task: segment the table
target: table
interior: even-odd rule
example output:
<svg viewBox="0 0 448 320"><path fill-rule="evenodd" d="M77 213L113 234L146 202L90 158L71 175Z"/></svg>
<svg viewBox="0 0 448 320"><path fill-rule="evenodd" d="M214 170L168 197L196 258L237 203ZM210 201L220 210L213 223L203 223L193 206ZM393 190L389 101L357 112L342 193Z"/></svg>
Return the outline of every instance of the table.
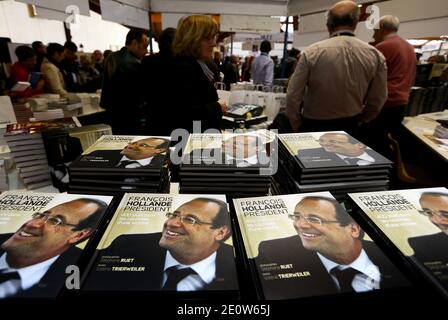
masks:
<svg viewBox="0 0 448 320"><path fill-rule="evenodd" d="M446 162L448 162L448 145L444 144L439 140L433 136L434 131L439 123L435 120L440 119L448 119L448 108L442 112L437 112L431 113L421 114L415 117L405 117L403 121L403 126L422 142L432 150L440 157Z"/></svg>

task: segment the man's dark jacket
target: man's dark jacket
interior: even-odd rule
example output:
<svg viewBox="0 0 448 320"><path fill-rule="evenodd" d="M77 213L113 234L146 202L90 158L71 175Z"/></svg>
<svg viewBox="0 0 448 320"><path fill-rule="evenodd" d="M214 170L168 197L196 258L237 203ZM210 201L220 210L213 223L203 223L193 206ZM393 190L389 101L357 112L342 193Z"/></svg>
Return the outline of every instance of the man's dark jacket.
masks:
<svg viewBox="0 0 448 320"><path fill-rule="evenodd" d="M315 148L311 149L307 149L299 150L298 157L301 163L307 168L325 167L332 166L350 166L349 164L339 157L336 153L328 152L323 148ZM371 165L376 165L389 163L389 161L381 155L371 149L365 149L365 152L375 160ZM358 167L363 167L362 165Z"/></svg>
<svg viewBox="0 0 448 320"><path fill-rule="evenodd" d="M111 124L112 128L114 134L136 135L145 133L146 118L147 112L144 100L144 90L142 80L141 63L125 46L121 50L111 53L104 62L103 79L100 105L104 108Z"/></svg>
<svg viewBox="0 0 448 320"><path fill-rule="evenodd" d="M76 247L71 247L56 259L39 282L27 290L19 292L12 297L49 297L47 298L55 297L64 286L67 277L66 270L67 266L72 265L76 265L81 254L82 250ZM14 234L2 234L0 237L0 244L2 244ZM0 248L0 256L4 254L4 250Z"/></svg>
<svg viewBox="0 0 448 320"><path fill-rule="evenodd" d="M297 272L310 272L309 276L279 278L272 280L264 280L260 273L261 283L263 287L263 291L266 299L289 299L340 293L336 285L322 263L316 252L304 248L298 235L290 237L261 242L258 249L260 254L253 260L259 270L260 264L274 264L287 266L292 265L292 268L282 269L278 271L270 271L271 275L286 274L293 274ZM392 287L406 284L406 281L398 270L373 242L366 241L362 241L363 248L372 262L380 269L381 277L380 288Z"/></svg>
<svg viewBox="0 0 448 320"><path fill-rule="evenodd" d="M109 247L98 252L97 260L88 280L86 287L91 290L132 291L156 291L161 290L165 260L167 250L159 246L159 242L162 234L160 233L150 234L122 235L115 239ZM222 243L217 252L216 261L216 278L202 290L237 290L237 285L235 263L233 247ZM106 263L101 261L107 257L113 256L117 259L125 258L129 259L133 259L132 263L124 262L118 262ZM144 271L112 271L110 267L129 267L144 268ZM98 264L106 265L107 271L98 271Z"/></svg>
<svg viewBox="0 0 448 320"><path fill-rule="evenodd" d="M111 168L117 167L123 157L121 153L122 149L118 150L95 150L89 154L80 156L71 166L76 168L80 167ZM161 168L164 160L167 156L160 154L156 154L148 165L140 167L143 168L147 168L152 167L157 168Z"/></svg>

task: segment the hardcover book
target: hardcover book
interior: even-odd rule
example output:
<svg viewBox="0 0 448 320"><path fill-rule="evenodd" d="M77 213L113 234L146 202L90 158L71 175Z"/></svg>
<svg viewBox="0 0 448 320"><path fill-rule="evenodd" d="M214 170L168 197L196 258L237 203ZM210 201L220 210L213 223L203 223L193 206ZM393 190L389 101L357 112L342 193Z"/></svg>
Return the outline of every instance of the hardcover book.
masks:
<svg viewBox="0 0 448 320"><path fill-rule="evenodd" d="M106 293L118 292L137 293L143 292L160 294L179 291L193 293L207 292L207 294L219 293L236 294L238 287L234 252L228 207L224 195L184 195L129 193L125 194L97 248L96 257L92 260L91 269L84 286L86 292L92 291Z"/></svg>
<svg viewBox="0 0 448 320"><path fill-rule="evenodd" d="M170 140L169 137L147 136L130 136L104 135L86 150L69 167L70 171L107 171L112 172L116 171L137 172L143 172L147 171L156 172L160 172L168 158Z"/></svg>
<svg viewBox="0 0 448 320"><path fill-rule="evenodd" d="M9 298L55 298L66 285L68 267L82 272L90 252L89 243L95 234L98 227L103 221L112 198L108 196L88 196L80 194L63 194L20 192L6 192L0 194L0 299Z"/></svg>
<svg viewBox="0 0 448 320"><path fill-rule="evenodd" d="M367 168L372 169L380 167L388 167L392 164L389 160L343 131L333 131L329 132L316 132L292 134L283 134L279 135L279 139L291 155L297 159L305 172L310 169L319 170L329 170L329 168L334 168L334 170L340 170L346 168Z"/></svg>
<svg viewBox="0 0 448 320"><path fill-rule="evenodd" d="M448 296L448 188L426 188L424 189L400 190L392 191L361 193L352 193L348 195L358 207L358 212L368 220L380 239L398 250L402 258L406 260L416 270L445 295Z"/></svg>
<svg viewBox="0 0 448 320"><path fill-rule="evenodd" d="M395 288L408 285L407 281L393 264L333 197L329 192L318 192L314 193L235 199L234 204L249 267L249 272L253 275L259 298L278 300L359 292L370 292L378 289Z"/></svg>
<svg viewBox="0 0 448 320"><path fill-rule="evenodd" d="M187 143L186 149L183 155L182 167L193 170L194 167L206 167L210 170L222 168L227 169L243 168L247 170L263 167L269 167L270 163L269 150L269 144L274 140L274 134L266 130L259 130L254 132L239 134L228 133L220 134L191 134Z"/></svg>

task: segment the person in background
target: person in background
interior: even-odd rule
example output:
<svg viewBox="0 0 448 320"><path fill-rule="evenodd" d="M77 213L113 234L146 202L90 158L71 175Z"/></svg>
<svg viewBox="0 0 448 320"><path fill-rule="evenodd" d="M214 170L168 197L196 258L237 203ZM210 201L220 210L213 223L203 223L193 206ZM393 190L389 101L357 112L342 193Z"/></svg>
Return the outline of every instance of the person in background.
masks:
<svg viewBox="0 0 448 320"><path fill-rule="evenodd" d="M148 52L149 37L144 31L130 29L126 37L125 46L118 51L111 53L105 61L104 66L101 98L100 105L105 109L108 120L111 125L114 134L140 135L145 133L147 112L144 101L144 90L142 80L141 60Z"/></svg>
<svg viewBox="0 0 448 320"><path fill-rule="evenodd" d="M79 83L80 87L83 92L94 92L101 88L101 78L100 73L94 66L92 62L90 57L86 54L82 54L80 57L79 78L80 82Z"/></svg>
<svg viewBox="0 0 448 320"><path fill-rule="evenodd" d="M209 68L213 73L214 75L214 81L217 82L221 82L222 76L221 78L220 63L218 65L217 61L220 61L220 57L221 53L218 51L214 51L213 56L214 57L213 60L207 61L206 63Z"/></svg>
<svg viewBox="0 0 448 320"><path fill-rule="evenodd" d="M36 61L36 65L33 71L40 72L42 63L47 54L46 46L40 41L35 41L32 43L32 47L36 55L37 60Z"/></svg>
<svg viewBox="0 0 448 320"><path fill-rule="evenodd" d="M111 50L105 50L103 54L103 61L105 61L109 55L114 51ZM104 66L104 63L103 64Z"/></svg>
<svg viewBox="0 0 448 320"><path fill-rule="evenodd" d="M172 80L177 84L175 94L171 94L165 109L166 118L164 117L168 131L177 128L183 128L192 133L193 128L193 121L200 121L202 131L213 128L219 130L221 126L221 119L227 108L225 102L219 101L216 89L214 85L214 75L207 65L207 61L211 61L214 47L216 46L216 38L218 31L218 25L211 17L203 15L192 15L184 18L179 21L175 37L172 46L174 55L173 72Z"/></svg>
<svg viewBox="0 0 448 320"><path fill-rule="evenodd" d="M101 51L102 50L94 50L94 51L91 56L91 60L93 64L95 69L100 73L98 74L102 74L103 70L104 61L103 54Z"/></svg>
<svg viewBox="0 0 448 320"><path fill-rule="evenodd" d="M44 60L41 67L41 71L44 77L45 83L45 92L50 93L56 93L63 97L67 97L68 93L65 87L64 78L58 66L62 60L64 56L64 47L57 43L50 43L47 48L47 56Z"/></svg>
<svg viewBox="0 0 448 320"><path fill-rule="evenodd" d="M374 47L356 38L354 33L359 19L360 9L354 1L339 1L329 11L327 17L327 27L330 38L311 45L302 52L295 71L288 84L286 112L292 128L296 133L299 129L303 132L343 130L355 136L361 124L371 121L378 115L387 97L387 68L384 56Z"/></svg>
<svg viewBox="0 0 448 320"><path fill-rule="evenodd" d="M375 47L383 54L386 59L387 69L387 75L388 97L379 115L373 120L364 126L363 141L380 153L389 158L393 157L389 149L388 134L396 136L403 120L406 107L408 103L411 89L415 81L417 62L413 47L404 39L397 34L399 27L399 20L396 16L387 15L380 18L377 29L375 29L373 37L376 43Z"/></svg>
<svg viewBox="0 0 448 320"><path fill-rule="evenodd" d="M45 81L40 77L40 74L35 74L33 71L36 65L36 55L33 49L28 46L22 45L24 46L18 46L15 51L18 60L12 67L10 73L10 82L13 87L17 82L30 82L31 86L23 91L12 92L11 94L20 98L25 98L40 94L44 92ZM31 79L36 75L36 79Z"/></svg>
<svg viewBox="0 0 448 320"><path fill-rule="evenodd" d="M427 61L428 64L434 64L445 63L446 61L444 56L442 55L435 55L430 57L429 57Z"/></svg>
<svg viewBox="0 0 448 320"><path fill-rule="evenodd" d="M259 56L255 58L252 64L251 71L252 78L255 85L259 85L260 84L264 86L272 87L274 75L274 64L273 60L269 57L269 53L271 50L271 44L267 39L261 42L260 48L260 52L261 52Z"/></svg>
<svg viewBox="0 0 448 320"><path fill-rule="evenodd" d="M286 62L284 78L290 78L290 77L293 73L296 67L298 61L300 57L300 53L301 51L295 48L293 48L288 52L288 56L286 59L285 64Z"/></svg>
<svg viewBox="0 0 448 320"><path fill-rule="evenodd" d="M147 127L146 132L151 135L170 136L172 131L166 128L166 121L159 121L167 116L165 113L167 99L172 93L172 87L168 85L172 80L173 66L173 54L171 46L177 29L171 28L165 28L159 36L158 42L160 51L158 53L144 57L142 61L142 83L146 90L144 90L145 98L148 108Z"/></svg>
<svg viewBox="0 0 448 320"><path fill-rule="evenodd" d="M255 57L253 56L248 56L247 59L247 63L245 67L243 68L242 69L242 81L249 82L251 78L251 71L253 62Z"/></svg>
<svg viewBox="0 0 448 320"><path fill-rule="evenodd" d="M63 74L66 87L67 91L72 92L78 92L82 91L81 88L79 69L78 56L77 57L78 48L76 44L68 40L64 45L64 59L61 61L60 66L61 73Z"/></svg>
<svg viewBox="0 0 448 320"><path fill-rule="evenodd" d="M239 82L238 58L234 55L231 55L230 58L229 62L223 67L224 78L224 82L226 86L226 90L230 91L231 88L231 84Z"/></svg>

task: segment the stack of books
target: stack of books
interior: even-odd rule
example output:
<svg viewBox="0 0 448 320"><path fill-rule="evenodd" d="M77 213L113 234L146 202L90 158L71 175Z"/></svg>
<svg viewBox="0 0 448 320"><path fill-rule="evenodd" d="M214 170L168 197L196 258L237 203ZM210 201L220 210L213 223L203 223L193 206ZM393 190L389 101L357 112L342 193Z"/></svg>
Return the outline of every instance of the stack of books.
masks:
<svg viewBox="0 0 448 320"><path fill-rule="evenodd" d="M110 218L112 197L66 194L8 191L0 194L0 243L2 256L8 263L8 267L4 269L0 302L4 299L10 302L12 298L23 303L25 298L34 299L54 299L69 292L67 289L74 289L81 278L98 242L101 228ZM68 276L72 276L74 280L69 286L66 280ZM59 236L49 236L53 231Z"/></svg>
<svg viewBox="0 0 448 320"><path fill-rule="evenodd" d="M169 164L169 154L170 138L155 136L132 136L104 135L86 150L74 161L69 166L69 192L75 192L121 195L126 192L169 192L170 183Z"/></svg>
<svg viewBox="0 0 448 320"><path fill-rule="evenodd" d="M333 302L337 295L344 294L353 299L356 293L362 293L371 299L379 295L409 287L409 283L396 266L369 237L329 192L282 195L278 196L234 199L234 205L241 235L239 250L246 256L246 274L253 279L255 291L258 299L278 300L328 296Z"/></svg>
<svg viewBox="0 0 448 320"><path fill-rule="evenodd" d="M50 171L48 166L46 154L40 130L34 130L34 128L26 125L27 124L13 124L8 126L5 135L5 139L7 142L17 167L19 170L19 175L27 189L34 189L45 186L51 185Z"/></svg>
<svg viewBox="0 0 448 320"><path fill-rule="evenodd" d="M97 247L97 251L90 265L90 270L82 291L87 294L92 293L108 294L117 293L129 295L144 294L145 298L150 294L158 296L174 294L176 298L186 298L239 297L235 251L233 244L231 221L225 195L141 194L125 194Z"/></svg>
<svg viewBox="0 0 448 320"><path fill-rule="evenodd" d="M77 127L78 123L71 118L66 118L52 121L19 123L8 125L4 137L8 144L17 167L19 170L19 175L27 189L34 189L52 184L51 180L50 171L48 164L47 153L57 152L59 150L46 150L44 144L42 137L42 133L63 128Z"/></svg>
<svg viewBox="0 0 448 320"><path fill-rule="evenodd" d="M14 162L12 157L10 148L8 146L6 141L4 137L4 133L6 132L6 127L4 128L0 128L0 159L4 160L4 165L6 170L8 170L13 166Z"/></svg>
<svg viewBox="0 0 448 320"><path fill-rule="evenodd" d="M270 194L272 182L272 163L268 152L274 137L272 133L266 130L253 131L255 132L236 134L232 133L216 134L194 134L190 135L180 166L180 193L222 193L231 198L243 195L247 196L266 195Z"/></svg>
<svg viewBox="0 0 448 320"><path fill-rule="evenodd" d="M62 128L58 130L50 130L42 133L45 147L47 151L48 163L50 166L53 185L58 188L60 192L67 191L69 179L67 166L77 158L103 135L112 134L112 131L110 126L102 124L90 125L66 129Z"/></svg>
<svg viewBox="0 0 448 320"><path fill-rule="evenodd" d="M9 189L7 172L6 168L5 161L4 159L0 158L0 192L2 192Z"/></svg>
<svg viewBox="0 0 448 320"><path fill-rule="evenodd" d="M13 106L14 112L18 123L24 123L28 122L32 117L33 119L33 112L30 107L30 103L14 103Z"/></svg>
<svg viewBox="0 0 448 320"><path fill-rule="evenodd" d="M279 170L276 178L283 183L284 193L329 191L339 200L345 200L347 192L368 191L376 191L387 190L389 185L389 179L392 162L343 131L333 131L329 132L320 132L289 134L279 134L279 142Z"/></svg>
<svg viewBox="0 0 448 320"><path fill-rule="evenodd" d="M98 140L101 136L106 135L112 135L112 129L109 125L103 124L95 124L91 125L86 125L81 127L73 128L69 129L68 132L69 136L75 138L79 139L83 150L86 150Z"/></svg>
<svg viewBox="0 0 448 320"><path fill-rule="evenodd" d="M395 257L403 263L403 270L406 269L418 279L430 284L446 298L448 297L448 253L447 249L448 237L448 188L430 188L376 192L350 193L353 214L365 220L365 226L376 242L383 244L388 250L391 257Z"/></svg>

